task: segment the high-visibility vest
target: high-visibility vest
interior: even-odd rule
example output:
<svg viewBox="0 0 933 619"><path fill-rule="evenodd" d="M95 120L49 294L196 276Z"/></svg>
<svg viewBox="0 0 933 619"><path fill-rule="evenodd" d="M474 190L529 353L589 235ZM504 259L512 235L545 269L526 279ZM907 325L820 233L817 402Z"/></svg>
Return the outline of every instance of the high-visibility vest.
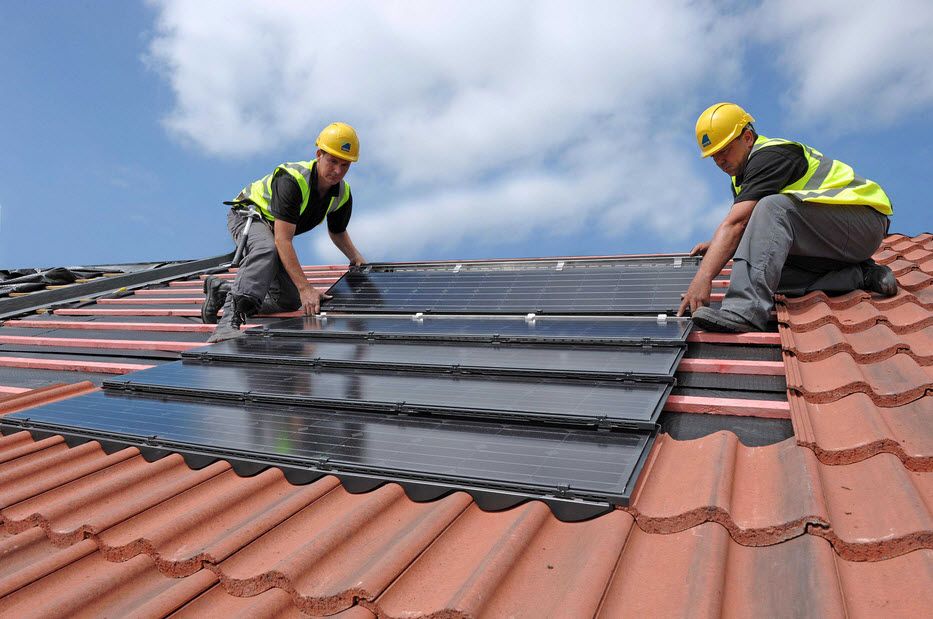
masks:
<svg viewBox="0 0 933 619"><path fill-rule="evenodd" d="M878 184L855 174L853 168L843 162L826 157L818 151L804 144L783 139L758 136L749 155L749 159L757 152L764 148L780 145L793 144L801 147L808 166L807 172L799 179L781 189L780 193L792 195L802 201L815 203L847 205L867 205L886 215L893 215L893 209L889 198ZM741 188L732 176L732 184L736 194L740 194Z"/></svg>
<svg viewBox="0 0 933 619"><path fill-rule="evenodd" d="M302 200L299 210L299 218L309 205L312 181L315 170L316 160L299 162L290 162L281 164L271 173L245 187L234 200L225 204L237 205L251 202L257 206L263 217L269 221L276 221L269 208L272 198L272 182L276 174L281 171L290 175L296 180L301 192ZM316 225L324 221L327 215L344 206L350 200L350 185L344 180L340 184L337 195L331 199L324 215Z"/></svg>

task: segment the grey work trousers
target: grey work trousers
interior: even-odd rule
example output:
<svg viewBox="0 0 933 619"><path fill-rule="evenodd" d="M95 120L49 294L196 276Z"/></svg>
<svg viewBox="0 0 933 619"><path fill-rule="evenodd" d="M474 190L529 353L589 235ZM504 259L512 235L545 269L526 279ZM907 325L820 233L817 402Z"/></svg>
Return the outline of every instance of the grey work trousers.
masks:
<svg viewBox="0 0 933 619"><path fill-rule="evenodd" d="M871 207L806 203L785 194L774 194L761 199L755 207L735 253L730 283L721 308L764 331L771 316L774 292L796 297L818 289L833 295L859 289L863 284L863 273L860 263L870 260L887 232L888 218Z"/></svg>
<svg viewBox="0 0 933 619"><path fill-rule="evenodd" d="M233 295L249 297L261 313L292 311L301 308L301 299L298 291L281 262L276 249L272 224L264 219L259 219L251 225L242 257L232 288ZM237 244L248 219L238 211L231 209L228 215L228 229Z"/></svg>

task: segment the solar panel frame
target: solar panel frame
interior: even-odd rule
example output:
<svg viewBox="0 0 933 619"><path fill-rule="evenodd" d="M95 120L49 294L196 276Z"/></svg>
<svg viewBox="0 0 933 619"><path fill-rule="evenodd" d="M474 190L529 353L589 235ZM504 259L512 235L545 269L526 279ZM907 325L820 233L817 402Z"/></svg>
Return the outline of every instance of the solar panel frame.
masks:
<svg viewBox="0 0 933 619"><path fill-rule="evenodd" d="M514 377L431 372L419 373L383 370L304 367L297 366L277 367L261 364L198 361L186 359L102 381L105 389L229 400L291 404L349 410L489 419L506 419L525 422L633 429L652 429L675 382L673 377L645 377L639 380L623 377L613 380Z"/></svg>
<svg viewBox="0 0 933 619"><path fill-rule="evenodd" d="M461 342L571 344L625 346L685 346L693 322L688 318L628 316L565 316L471 315L365 314L346 313L321 315L286 319L260 328L246 330L246 334L252 336L279 336L301 338L358 338L382 340L440 341Z"/></svg>
<svg viewBox="0 0 933 619"><path fill-rule="evenodd" d="M612 380L622 376L634 379L649 379L660 376L671 377L685 351L685 347L624 347L491 343L423 342L381 340L341 339L334 338L318 340L268 337L261 338L252 337L236 339L182 353L182 358L206 361L248 362L319 367L352 368L515 376L596 379Z"/></svg>
<svg viewBox="0 0 933 619"><path fill-rule="evenodd" d="M680 261L667 264L641 263L602 265L576 265L568 269L458 270L402 270L369 266L348 271L327 291L333 298L321 304L326 311L454 313L498 314L504 313L567 314L601 314L612 315L666 312L675 313L679 306L681 293L686 289L697 270L696 262L684 263Z"/></svg>
<svg viewBox="0 0 933 619"><path fill-rule="evenodd" d="M432 500L457 489L472 493L484 509L502 509L532 498L545 501L562 519L578 521L627 504L655 437L654 432L622 432L596 433L576 429L532 428L507 424L365 415L335 411L314 413L299 407L267 407L245 404L220 404L148 398L126 398L99 392L0 418L0 429L6 434L26 429L35 434L63 434L72 443L98 439L110 451L136 445L149 460L179 452L197 469L221 458L230 462L239 475L251 475L271 466L280 468L292 483L308 483L326 474L336 474L350 490L368 491L385 482L401 483L415 500ZM201 411L201 436L210 435L213 442L181 440L185 434L169 424L183 415L186 424ZM277 441L283 432L299 447L272 454L272 448L283 451ZM268 433L251 443L250 428L261 428ZM405 463L423 458L434 461L421 469ZM302 447L296 436L311 438L310 450ZM363 449L356 461L352 458L358 443ZM297 430L293 424L310 424ZM109 407L109 416L99 412ZM71 421L81 419L80 427Z"/></svg>

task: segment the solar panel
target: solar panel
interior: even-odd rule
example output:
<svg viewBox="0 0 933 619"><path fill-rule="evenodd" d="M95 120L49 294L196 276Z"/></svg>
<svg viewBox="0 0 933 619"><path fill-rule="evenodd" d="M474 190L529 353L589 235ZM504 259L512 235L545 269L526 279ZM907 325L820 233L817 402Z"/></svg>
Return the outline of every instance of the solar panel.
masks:
<svg viewBox="0 0 933 619"><path fill-rule="evenodd" d="M552 378L519 378L403 372L247 364L203 363L187 359L104 381L104 388L264 402L273 402L388 412L467 416L501 419L534 419L545 422L596 425L606 427L653 428L664 400L672 387L673 379L652 381L616 380L565 381Z"/></svg>
<svg viewBox="0 0 933 619"><path fill-rule="evenodd" d="M671 376L685 349L677 347L640 347L519 344L502 344L398 341L384 340L346 340L324 339L317 340L270 337L250 337L236 339L184 353L183 357L214 361L259 362L290 365L361 368L480 373L484 374L597 378L614 378L620 375L637 376Z"/></svg>
<svg viewBox="0 0 933 619"><path fill-rule="evenodd" d="M647 263L627 263L595 266L577 265L563 269L465 270L399 270L376 267L348 271L328 292L334 297L323 305L328 310L368 312L507 313L608 314L674 312L679 308L681 294L688 286L696 272L696 264L671 261L667 264Z"/></svg>
<svg viewBox="0 0 933 619"><path fill-rule="evenodd" d="M612 344L644 344L648 339L653 346L683 345L691 325L690 319L645 317L571 316L538 316L528 320L526 316L470 316L426 315L418 317L411 315L330 315L286 319L259 330L247 331L251 334L263 333L295 337L344 337L353 336L377 339L456 340L494 342L522 342Z"/></svg>
<svg viewBox="0 0 933 619"><path fill-rule="evenodd" d="M455 488L469 491L484 508L505 508L529 498L543 499L565 520L579 520L607 511L614 505L626 505L653 435L645 432L595 432L583 430L428 418L411 418L255 404L172 401L137 396L130 399L100 392L1 417L0 428L6 433L27 429L41 433L58 433L77 440L103 439L110 450L134 444L150 457L178 451L198 467L220 458L230 461L239 474L252 474L271 465L280 467L292 483L307 483L325 474L337 474L348 488L367 489L386 481L400 482L416 498L433 498Z"/></svg>

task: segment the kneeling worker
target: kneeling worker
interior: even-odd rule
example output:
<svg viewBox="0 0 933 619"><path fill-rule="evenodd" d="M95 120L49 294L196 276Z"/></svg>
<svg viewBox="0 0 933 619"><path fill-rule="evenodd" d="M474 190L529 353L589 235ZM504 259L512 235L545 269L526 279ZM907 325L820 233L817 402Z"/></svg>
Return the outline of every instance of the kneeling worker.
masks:
<svg viewBox="0 0 933 619"><path fill-rule="evenodd" d="M330 237L336 247L346 255L352 266L366 263L346 230L353 209L349 183L343 180L352 162L358 161L359 143L355 130L345 123L333 123L322 130L316 141L316 160L280 164L272 173L244 188L234 200L226 203L232 206L228 216L228 228L236 243L248 221L244 207L254 205L262 217L250 226L242 259L232 286L220 278L208 277L204 284L205 298L202 308L203 323L217 323L217 328L208 342L217 342L238 337L245 319L253 314L292 311L302 308L307 316L319 312L323 293L310 285L303 272L293 244L293 237L314 228L326 219ZM223 313L218 324L218 312L222 307Z"/></svg>
<svg viewBox="0 0 933 619"><path fill-rule="evenodd" d="M897 282L891 270L870 260L886 234L893 206L879 184L856 175L852 168L801 143L757 135L751 123L755 120L735 103L718 103L703 112L696 123L696 135L702 157L712 156L717 166L732 178L734 205L709 242L697 244L690 255L706 255L681 304L678 316L689 310L696 324L709 331L742 332L766 329L771 316L775 291L795 297L817 289L834 295L862 288L888 297L897 293ZM734 258L730 283L720 310L709 308L711 283L730 259Z"/></svg>

